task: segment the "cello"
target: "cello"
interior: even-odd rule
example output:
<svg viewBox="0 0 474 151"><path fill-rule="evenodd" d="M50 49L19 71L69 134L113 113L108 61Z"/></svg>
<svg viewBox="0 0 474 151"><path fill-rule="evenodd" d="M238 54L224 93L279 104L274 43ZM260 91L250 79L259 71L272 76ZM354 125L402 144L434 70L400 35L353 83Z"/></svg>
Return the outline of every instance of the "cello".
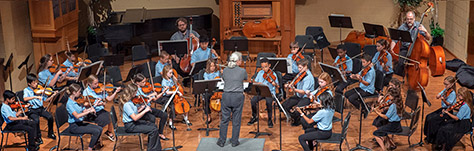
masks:
<svg viewBox="0 0 474 151"><path fill-rule="evenodd" d="M180 63L180 68L184 73L189 74L192 68L190 61L191 61L192 54L194 50L198 49L199 45L199 43L196 39L191 37L192 31L192 21L193 23L192 17L190 17L189 24L189 35L187 39L188 44L189 44L187 52L187 54L186 54L181 58Z"/></svg>
<svg viewBox="0 0 474 151"><path fill-rule="evenodd" d="M420 88L419 87L418 82L423 87L427 86L429 78L429 73L427 63L429 58L430 52L430 48L429 44L425 41L423 36L419 33L418 27L421 25L424 18L427 13L430 12L433 7L433 3L428 3L428 7L425 11L421 17L420 24L416 25L416 23L413 28L417 29L416 33L417 37L415 37L414 41L415 42L410 45L407 55L410 59L418 61L419 63L412 65L406 66L406 75L408 83L410 87L411 88L416 90Z"/></svg>

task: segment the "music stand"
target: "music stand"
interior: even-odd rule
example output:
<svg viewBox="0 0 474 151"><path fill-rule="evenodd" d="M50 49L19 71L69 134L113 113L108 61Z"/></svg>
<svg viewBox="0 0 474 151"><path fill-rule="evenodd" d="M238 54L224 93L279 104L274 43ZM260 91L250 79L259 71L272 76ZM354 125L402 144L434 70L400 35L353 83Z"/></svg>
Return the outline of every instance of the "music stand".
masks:
<svg viewBox="0 0 474 151"><path fill-rule="evenodd" d="M225 40L223 41L224 45L224 50L231 51L235 51L233 52L240 51L247 51L247 56L242 56L243 61L244 59L244 65L246 69L246 63L250 55L248 49L248 40L246 39L239 39L237 40Z"/></svg>
<svg viewBox="0 0 474 151"><path fill-rule="evenodd" d="M249 89L250 91L247 92L248 95L251 95L265 97L273 97L273 96L268 86L263 84L252 84ZM256 132L252 131L248 133L253 134L255 134L255 137L253 138L256 138L261 135L271 135L270 133L264 132L260 132L259 127L259 115L257 115L257 130ZM257 111L259 111L259 106L257 103Z"/></svg>
<svg viewBox="0 0 474 151"><path fill-rule="evenodd" d="M193 82L192 89L192 93L194 94L198 94L209 93L209 94L215 90L218 82L222 80L220 79L213 79L211 80L197 80ZM209 128L209 122L206 122L206 127L207 128L198 128L198 132L200 130L205 130L206 132L206 136L209 136L209 131L220 130L217 128ZM206 114L206 121L208 120L209 114ZM205 109L205 105L203 105L203 112Z"/></svg>
<svg viewBox="0 0 474 151"><path fill-rule="evenodd" d="M111 55L103 56L104 61L103 65L106 66L120 66L124 64L124 55L122 54L118 54L114 55Z"/></svg>
<svg viewBox="0 0 474 151"><path fill-rule="evenodd" d="M186 40L175 40L171 41L158 41L158 50L161 55L161 49L162 49L168 53L168 54L172 55L174 54L180 57L184 56L186 53L187 55L188 45Z"/></svg>
<svg viewBox="0 0 474 151"><path fill-rule="evenodd" d="M28 75L29 71L28 62L31 55L31 52L25 59L18 67L18 69L20 69L24 66L26 66L26 72Z"/></svg>
<svg viewBox="0 0 474 151"><path fill-rule="evenodd" d="M277 103L279 108L280 108L279 119L279 140L280 138L279 146L279 150L277 149L271 150L274 151L282 151L282 130L281 126L282 124L281 119L282 119L281 115L282 111L286 118L287 123L289 120L289 116L287 112L285 110L281 104L280 100L274 95L276 94L272 94L273 97Z"/></svg>
<svg viewBox="0 0 474 151"><path fill-rule="evenodd" d="M328 16L331 28L332 27L338 27L340 31L340 42L342 45L342 28L353 28L351 20L351 18L346 16L335 16L332 15Z"/></svg>
<svg viewBox="0 0 474 151"><path fill-rule="evenodd" d="M164 150L172 150L177 151L178 149L183 147L182 145L176 146L175 143L175 135L174 133L175 129L173 128L171 128L172 132L173 145L172 147L161 149ZM169 99L166 103L164 107L163 105L162 112L166 113L166 110L170 103L174 98L174 97L178 91L178 87L173 93ZM174 126L172 122L171 124L172 124L171 126L173 127Z"/></svg>
<svg viewBox="0 0 474 151"><path fill-rule="evenodd" d="M11 53L8 60L5 65L4 67L4 71L7 70L8 70L10 81L10 90L13 90L12 85L11 69L11 67L10 69L13 57L13 53Z"/></svg>
<svg viewBox="0 0 474 151"><path fill-rule="evenodd" d="M331 77L333 81L342 81L346 83L347 83L347 81L340 70L339 69L339 68L325 64L321 62L319 62L320 67L323 72L327 72Z"/></svg>
<svg viewBox="0 0 474 151"><path fill-rule="evenodd" d="M418 81L418 84L420 88L421 92L420 91L422 98L423 102L422 104L422 108L421 112L422 110L421 122L422 126L421 124L420 142L413 144L409 146L410 148L414 146L423 146L424 142L423 141L423 133L424 133L423 129L424 127L423 125L424 121L423 123L424 117L424 106L425 102L428 106L431 106L431 102L427 99L426 93L424 89Z"/></svg>
<svg viewBox="0 0 474 151"><path fill-rule="evenodd" d="M397 40L403 42L407 42L412 43L412 39L410 33L407 31L400 30L392 28L389 28L390 39L391 38L393 40ZM405 78L404 73L396 72L394 72L398 75L403 76L403 78ZM402 63L405 64L406 58L405 60L404 58ZM407 54L407 56L410 56L410 54ZM401 56L400 59L402 59Z"/></svg>
<svg viewBox="0 0 474 151"><path fill-rule="evenodd" d="M128 73L126 80L123 82L127 82L130 81L133 77L133 76L139 72L139 67L141 66L136 66L132 68L131 68Z"/></svg>
<svg viewBox="0 0 474 151"><path fill-rule="evenodd" d="M86 79L89 75L93 74L93 66L97 66L100 64L96 64L92 65L93 64L86 66L81 68L81 69L78 74L79 75L78 77L78 81L82 81Z"/></svg>
<svg viewBox="0 0 474 151"><path fill-rule="evenodd" d="M328 47L328 49L332 58L335 60L338 55L337 52L337 48L334 48Z"/></svg>
<svg viewBox="0 0 474 151"><path fill-rule="evenodd" d="M373 45L375 42L375 38L379 37L377 36L382 36L387 37L387 35L386 35L384 27L381 25L366 23L364 22L363 24L364 28L367 34L366 35L368 34L374 37L370 37L368 38L373 38Z"/></svg>
<svg viewBox="0 0 474 151"><path fill-rule="evenodd" d="M291 61L290 62L289 58L278 58L271 57L267 58L269 61L270 66L271 66L273 71L278 71L282 73L286 73L291 72L292 74L292 70Z"/></svg>
<svg viewBox="0 0 474 151"><path fill-rule="evenodd" d="M192 67L191 71L190 71L189 75L193 75L197 73L201 70L206 68L207 62L207 60L203 60L195 62L193 66Z"/></svg>
<svg viewBox="0 0 474 151"><path fill-rule="evenodd" d="M350 149L350 151L359 150L364 150L371 151L371 149L363 146L361 144L361 136L362 120L363 118L367 118L368 113L370 112L367 105L364 101L363 98L357 90L358 89L354 89L357 94L359 97L360 103L361 101L360 108L360 118L359 129L359 140L355 147ZM365 112L366 113L364 117L362 116L363 112Z"/></svg>

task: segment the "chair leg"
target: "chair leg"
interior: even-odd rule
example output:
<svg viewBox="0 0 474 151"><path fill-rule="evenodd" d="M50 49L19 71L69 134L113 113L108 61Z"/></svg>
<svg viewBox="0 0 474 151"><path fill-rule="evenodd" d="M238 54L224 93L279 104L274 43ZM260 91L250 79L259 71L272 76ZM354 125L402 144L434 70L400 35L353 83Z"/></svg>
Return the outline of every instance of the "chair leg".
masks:
<svg viewBox="0 0 474 151"><path fill-rule="evenodd" d="M71 138L71 136L69 136L68 148L70 148Z"/></svg>
<svg viewBox="0 0 474 151"><path fill-rule="evenodd" d="M3 132L1 133L2 137L1 137L1 143L0 144L1 149L0 150L3 150L4 146L3 146L3 137L4 137ZM471 139L471 140L473 140ZM472 136L472 135L471 135ZM472 138L472 137L471 137Z"/></svg>
<svg viewBox="0 0 474 151"><path fill-rule="evenodd" d="M84 149L83 140L82 136L80 136L81 148L83 151Z"/></svg>
<svg viewBox="0 0 474 151"><path fill-rule="evenodd" d="M8 145L8 138L9 134L7 132L6 137L5 147L6 146Z"/></svg>
<svg viewBox="0 0 474 151"><path fill-rule="evenodd" d="M408 139L409 146L411 146L410 137L412 136L410 135L409 134Z"/></svg>
<svg viewBox="0 0 474 151"><path fill-rule="evenodd" d="M25 145L25 149L28 150L28 145L29 141L28 143L27 138L26 132L23 133L24 137Z"/></svg>
<svg viewBox="0 0 474 151"><path fill-rule="evenodd" d="M142 137L140 133L139 136L139 140L140 150L143 151L143 146Z"/></svg>
<svg viewBox="0 0 474 151"><path fill-rule="evenodd" d="M474 149L473 135L472 131L470 134L471 147Z"/></svg>
<svg viewBox="0 0 474 151"><path fill-rule="evenodd" d="M114 143L113 151L115 151L117 144L119 141L119 140L118 136L114 137L116 138L116 141Z"/></svg>
<svg viewBox="0 0 474 151"><path fill-rule="evenodd" d="M61 136L59 134L60 133L58 129L58 143L57 146L56 151L59 151L60 146Z"/></svg>

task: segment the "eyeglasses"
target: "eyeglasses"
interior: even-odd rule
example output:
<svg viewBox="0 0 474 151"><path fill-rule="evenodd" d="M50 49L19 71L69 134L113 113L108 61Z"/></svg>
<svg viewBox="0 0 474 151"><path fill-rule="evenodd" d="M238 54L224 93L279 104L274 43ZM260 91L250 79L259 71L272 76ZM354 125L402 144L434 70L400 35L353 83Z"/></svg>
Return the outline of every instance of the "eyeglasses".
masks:
<svg viewBox="0 0 474 151"><path fill-rule="evenodd" d="M299 49L299 47L291 47L290 45L290 49Z"/></svg>
<svg viewBox="0 0 474 151"><path fill-rule="evenodd" d="M185 26L187 24L178 24L178 26Z"/></svg>

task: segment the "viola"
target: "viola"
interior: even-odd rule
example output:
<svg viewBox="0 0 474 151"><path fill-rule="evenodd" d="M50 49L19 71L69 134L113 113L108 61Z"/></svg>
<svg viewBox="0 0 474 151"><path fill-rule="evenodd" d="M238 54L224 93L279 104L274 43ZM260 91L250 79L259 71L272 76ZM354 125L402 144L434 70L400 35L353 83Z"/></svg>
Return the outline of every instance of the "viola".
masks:
<svg viewBox="0 0 474 151"><path fill-rule="evenodd" d="M318 109L322 108L322 105L318 103L312 103L309 105L300 107L294 106L291 110L290 108L290 112L292 112L296 111L296 108L298 108L303 111L313 109Z"/></svg>
<svg viewBox="0 0 474 151"><path fill-rule="evenodd" d="M50 96L55 92L51 89L53 88L47 87L46 88L40 85L38 85L36 89L35 89L32 91L36 94L34 95L43 95L43 94L47 96Z"/></svg>
<svg viewBox="0 0 474 151"><path fill-rule="evenodd" d="M298 83L303 79L304 79L307 74L306 71L303 71L301 72L294 78L290 84L290 86L296 87L297 83ZM293 90L291 89L289 89L289 92L293 92Z"/></svg>
<svg viewBox="0 0 474 151"><path fill-rule="evenodd" d="M58 67L56 64L54 64L50 66L49 65L48 70L52 73L56 73L58 70L57 71Z"/></svg>
<svg viewBox="0 0 474 151"><path fill-rule="evenodd" d="M300 60L305 58L301 53L303 49L304 51L304 49L306 45L306 43L305 43L302 48L300 48L297 52L297 53L292 56L292 60L296 61L297 62Z"/></svg>
<svg viewBox="0 0 474 151"><path fill-rule="evenodd" d="M162 92L163 88L163 86L159 83L154 83L154 87L153 85L154 89L154 91L158 93L158 92Z"/></svg>
<svg viewBox="0 0 474 151"><path fill-rule="evenodd" d="M78 104L82 104L87 107L91 107L91 104L94 104L96 99L93 96L89 95L90 96L85 97L87 96L82 96L78 98L75 100Z"/></svg>
<svg viewBox="0 0 474 151"><path fill-rule="evenodd" d="M146 94L147 94L153 91L154 87L150 84L152 83L146 82L144 86L142 87L141 87L143 92Z"/></svg>
<svg viewBox="0 0 474 151"><path fill-rule="evenodd" d="M68 68L69 69L70 68L62 64L61 65L59 68L62 72L66 72ZM73 70L76 72L78 72L80 67L77 65L73 65Z"/></svg>
<svg viewBox="0 0 474 151"><path fill-rule="evenodd" d="M15 109L26 108L29 106L25 104L21 104L21 105L17 102L13 103L8 105L12 108L10 109Z"/></svg>
<svg viewBox="0 0 474 151"><path fill-rule="evenodd" d="M139 95L140 96L134 96L136 97L132 98L132 102L135 104L142 104L140 103L148 104L145 102L148 102L148 99L143 96Z"/></svg>
<svg viewBox="0 0 474 151"><path fill-rule="evenodd" d="M364 69L361 73L361 75L360 73L361 77L364 77L368 72L369 70L370 72L371 66L372 65L369 65L365 68Z"/></svg>
<svg viewBox="0 0 474 151"><path fill-rule="evenodd" d="M390 106L392 104L392 100L391 102L385 102L380 104L377 108L378 109L382 109L382 108ZM387 96L387 98L386 101L388 98Z"/></svg>

